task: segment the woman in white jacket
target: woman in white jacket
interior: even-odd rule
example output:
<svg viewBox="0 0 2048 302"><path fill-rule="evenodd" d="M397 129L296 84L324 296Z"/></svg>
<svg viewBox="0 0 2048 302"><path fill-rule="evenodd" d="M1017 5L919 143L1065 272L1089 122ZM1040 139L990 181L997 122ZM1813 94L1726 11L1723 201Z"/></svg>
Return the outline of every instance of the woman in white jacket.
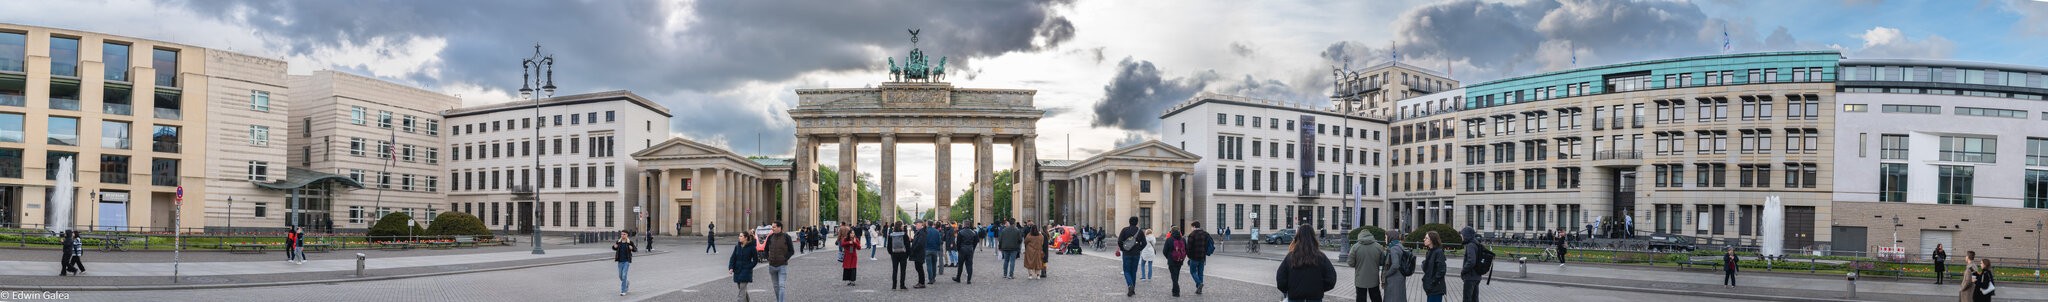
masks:
<svg viewBox="0 0 2048 302"><path fill-rule="evenodd" d="M1152 280L1152 275L1154 263L1157 253L1155 247L1159 241L1153 234L1151 229L1147 228L1143 232L1146 243L1141 256L1141 268L1143 272L1140 279L1146 281Z"/></svg>

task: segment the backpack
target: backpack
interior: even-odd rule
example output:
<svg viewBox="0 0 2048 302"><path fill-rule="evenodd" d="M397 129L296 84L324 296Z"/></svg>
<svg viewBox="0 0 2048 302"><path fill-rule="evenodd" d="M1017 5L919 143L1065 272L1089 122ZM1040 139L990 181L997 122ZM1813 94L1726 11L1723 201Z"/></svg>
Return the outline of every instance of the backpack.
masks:
<svg viewBox="0 0 2048 302"><path fill-rule="evenodd" d="M1415 267L1416 259L1413 253L1405 249L1402 249L1397 253L1399 258L1396 262L1396 266L1402 276L1411 276L1415 274Z"/></svg>
<svg viewBox="0 0 2048 302"><path fill-rule="evenodd" d="M1188 253L1187 252L1186 241L1178 236L1169 240L1168 244L1169 246L1169 251L1166 255L1170 261L1181 261L1187 258Z"/></svg>
<svg viewBox="0 0 2048 302"><path fill-rule="evenodd" d="M1480 275L1485 275L1490 274L1496 254L1484 245L1477 243L1471 243L1478 256L1476 263L1474 267Z"/></svg>
<svg viewBox="0 0 2048 302"><path fill-rule="evenodd" d="M908 252L908 244L906 235L902 232L892 232L887 235L889 253L904 253Z"/></svg>

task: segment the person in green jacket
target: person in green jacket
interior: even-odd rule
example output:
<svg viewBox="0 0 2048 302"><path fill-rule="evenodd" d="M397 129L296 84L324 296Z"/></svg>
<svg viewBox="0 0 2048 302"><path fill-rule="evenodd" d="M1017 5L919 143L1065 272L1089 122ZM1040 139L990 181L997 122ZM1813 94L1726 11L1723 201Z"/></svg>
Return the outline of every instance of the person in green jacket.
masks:
<svg viewBox="0 0 2048 302"><path fill-rule="evenodd" d="M1358 240L1351 248L1347 264L1354 269L1354 287L1356 292L1355 296L1358 300L1376 302L1383 301L1380 276L1383 270L1387 269L1387 261L1383 261L1384 251L1381 245L1375 240Z"/></svg>

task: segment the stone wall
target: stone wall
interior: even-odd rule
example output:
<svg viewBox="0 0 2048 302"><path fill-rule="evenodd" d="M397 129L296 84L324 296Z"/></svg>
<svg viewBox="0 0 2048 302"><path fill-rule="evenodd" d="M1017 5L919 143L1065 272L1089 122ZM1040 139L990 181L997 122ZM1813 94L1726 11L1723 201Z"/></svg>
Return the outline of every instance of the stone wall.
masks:
<svg viewBox="0 0 2048 302"><path fill-rule="evenodd" d="M1963 251L1976 251L1979 256L2032 259L2036 257L2042 233L2035 230L2037 222L2048 218L2048 210L2032 209L1995 208L1982 206L1911 203L1834 201L1834 225L1866 227L1868 244L1874 246L1891 246L1892 218L1897 215L1902 226L1897 227L1898 246L1905 247L1908 253L1920 253L1922 230L1954 231L1953 246L1946 247L1955 259L1960 259ZM1873 246L1864 249L1874 251Z"/></svg>

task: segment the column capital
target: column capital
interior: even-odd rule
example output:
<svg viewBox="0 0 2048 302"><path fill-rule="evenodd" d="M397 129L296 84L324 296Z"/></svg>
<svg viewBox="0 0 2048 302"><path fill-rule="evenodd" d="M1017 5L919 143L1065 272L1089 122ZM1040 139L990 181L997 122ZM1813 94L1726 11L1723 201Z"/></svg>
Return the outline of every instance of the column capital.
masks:
<svg viewBox="0 0 2048 302"><path fill-rule="evenodd" d="M1038 135L1034 133L1029 133L1021 135L1022 138L1027 139L1035 139Z"/></svg>
<svg viewBox="0 0 2048 302"><path fill-rule="evenodd" d="M857 135L856 133L850 132L842 132L837 135L838 137L845 138L856 137Z"/></svg>
<svg viewBox="0 0 2048 302"><path fill-rule="evenodd" d="M993 143L994 134L988 133L981 133L977 135L977 140L982 143Z"/></svg>
<svg viewBox="0 0 2048 302"><path fill-rule="evenodd" d="M886 138L893 138L897 135L893 132L884 132L880 134L881 137Z"/></svg>

